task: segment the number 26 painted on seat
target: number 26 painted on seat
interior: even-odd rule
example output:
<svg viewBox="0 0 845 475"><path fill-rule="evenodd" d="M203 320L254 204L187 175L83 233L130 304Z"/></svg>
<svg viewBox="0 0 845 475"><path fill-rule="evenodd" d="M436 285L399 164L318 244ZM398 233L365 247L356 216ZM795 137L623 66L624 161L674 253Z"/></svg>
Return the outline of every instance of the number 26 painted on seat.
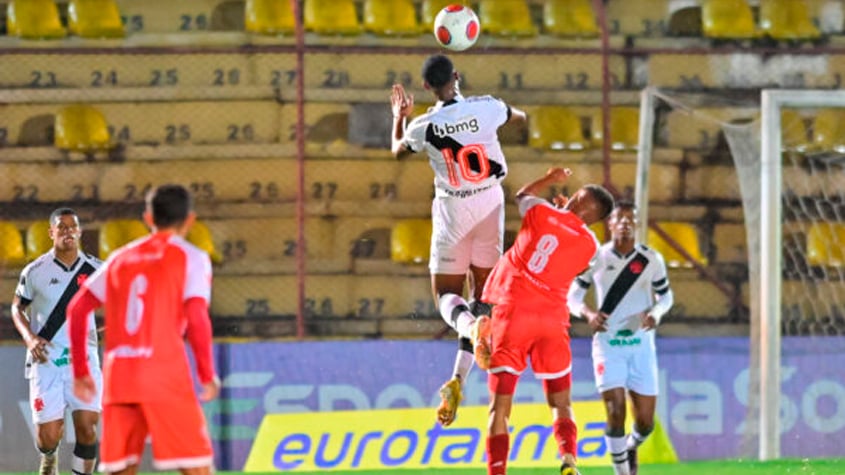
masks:
<svg viewBox="0 0 845 475"><path fill-rule="evenodd" d="M458 176L459 171L461 179L471 183L479 183L489 177L490 169L489 160L483 145L479 144L470 144L459 149L456 157L451 149L447 148L442 149L441 151L447 167L450 186L458 187L461 183ZM478 159L480 169L477 171L472 170L469 161L470 154L475 154Z"/></svg>

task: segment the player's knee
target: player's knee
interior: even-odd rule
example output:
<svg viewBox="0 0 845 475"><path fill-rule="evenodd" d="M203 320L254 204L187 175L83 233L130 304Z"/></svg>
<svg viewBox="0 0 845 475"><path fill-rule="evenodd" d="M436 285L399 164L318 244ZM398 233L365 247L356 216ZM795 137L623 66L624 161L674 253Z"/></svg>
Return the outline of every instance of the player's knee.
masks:
<svg viewBox="0 0 845 475"><path fill-rule="evenodd" d="M96 459L97 455L98 447L96 443L83 443L77 442L74 447L73 454L77 457L81 459L89 460Z"/></svg>
<svg viewBox="0 0 845 475"><path fill-rule="evenodd" d="M97 439L96 426L81 426L76 428L75 432L76 440L80 443L87 445L91 445L96 443Z"/></svg>

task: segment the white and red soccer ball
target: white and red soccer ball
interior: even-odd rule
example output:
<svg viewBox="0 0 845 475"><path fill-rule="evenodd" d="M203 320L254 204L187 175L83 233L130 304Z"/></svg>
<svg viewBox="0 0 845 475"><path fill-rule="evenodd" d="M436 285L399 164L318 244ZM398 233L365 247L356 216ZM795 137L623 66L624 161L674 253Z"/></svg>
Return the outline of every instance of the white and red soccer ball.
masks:
<svg viewBox="0 0 845 475"><path fill-rule="evenodd" d="M481 27L478 17L472 9L466 6L454 4L445 7L439 12L434 21L434 36L439 44L448 49L455 51L463 51L474 45L479 36Z"/></svg>

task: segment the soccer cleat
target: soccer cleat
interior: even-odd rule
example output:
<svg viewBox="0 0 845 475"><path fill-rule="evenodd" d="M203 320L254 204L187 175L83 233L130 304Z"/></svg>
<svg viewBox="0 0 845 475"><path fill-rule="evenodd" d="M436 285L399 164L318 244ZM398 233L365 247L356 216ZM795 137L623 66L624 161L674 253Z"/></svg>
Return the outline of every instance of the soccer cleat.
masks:
<svg viewBox="0 0 845 475"><path fill-rule="evenodd" d="M561 465L560 471L560 475L580 475L580 473L575 466L569 464L565 462Z"/></svg>
<svg viewBox="0 0 845 475"><path fill-rule="evenodd" d="M58 475L57 464L57 451L52 452L54 453L47 455L42 453L40 462L39 473L41 475Z"/></svg>
<svg viewBox="0 0 845 475"><path fill-rule="evenodd" d="M485 315L480 315L474 322L471 329L471 337L473 344L474 355L477 366L483 370L488 370L490 366L491 348L491 326L492 322L489 316Z"/></svg>
<svg viewBox="0 0 845 475"><path fill-rule="evenodd" d="M458 407L463 398L461 381L457 378L453 378L442 385L439 391L441 399L441 403L437 410L437 420L444 426L448 426L455 420Z"/></svg>
<svg viewBox="0 0 845 475"><path fill-rule="evenodd" d="M630 475L637 475L638 471L637 448L627 450L628 463Z"/></svg>

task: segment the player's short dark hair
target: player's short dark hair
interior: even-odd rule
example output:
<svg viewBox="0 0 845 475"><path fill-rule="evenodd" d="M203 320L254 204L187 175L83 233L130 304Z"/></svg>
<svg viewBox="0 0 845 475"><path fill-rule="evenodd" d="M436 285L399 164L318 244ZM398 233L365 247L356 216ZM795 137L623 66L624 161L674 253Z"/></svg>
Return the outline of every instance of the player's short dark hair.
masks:
<svg viewBox="0 0 845 475"><path fill-rule="evenodd" d="M51 226L55 224L62 216L71 215L78 219L78 214L71 208L67 207L63 207L55 210L50 214L49 218L49 222Z"/></svg>
<svg viewBox="0 0 845 475"><path fill-rule="evenodd" d="M154 189L147 195L146 204L147 211L151 212L154 225L158 228L164 228L177 226L184 222L187 218L189 213L193 208L193 200L189 191L183 186L174 184L160 185Z"/></svg>
<svg viewBox="0 0 845 475"><path fill-rule="evenodd" d="M616 201L614 209L624 210L637 211L636 205L633 200L627 199L623 199Z"/></svg>
<svg viewBox="0 0 845 475"><path fill-rule="evenodd" d="M453 64L449 58L442 54L435 54L427 58L423 64L422 71L422 76L426 83L433 88L440 88L447 84L453 77L454 68Z"/></svg>
<svg viewBox="0 0 845 475"><path fill-rule="evenodd" d="M594 184L588 184L583 187L587 190L600 206L600 220L604 220L611 212L614 209L615 201L611 193L607 189L602 186Z"/></svg>

